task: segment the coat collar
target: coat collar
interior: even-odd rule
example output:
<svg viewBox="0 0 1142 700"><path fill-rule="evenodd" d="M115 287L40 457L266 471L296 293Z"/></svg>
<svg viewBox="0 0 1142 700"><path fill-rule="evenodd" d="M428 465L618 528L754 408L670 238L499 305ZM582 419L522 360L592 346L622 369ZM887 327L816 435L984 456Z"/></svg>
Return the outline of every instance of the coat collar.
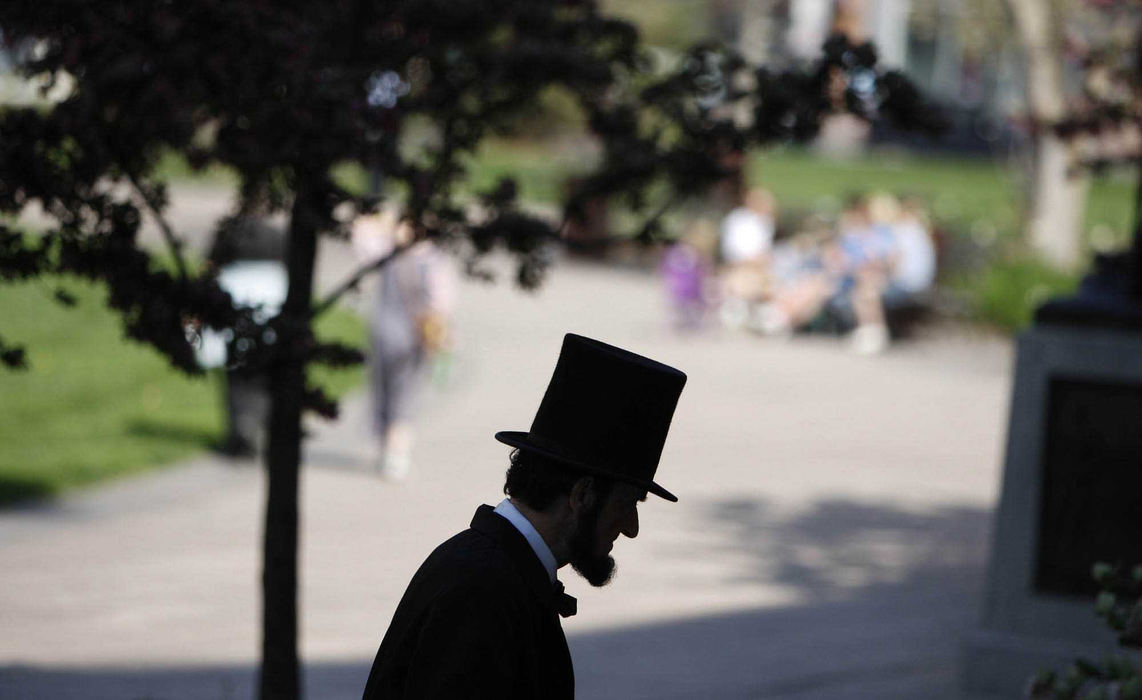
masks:
<svg viewBox="0 0 1142 700"><path fill-rule="evenodd" d="M521 513L508 497L495 507L495 513L507 519L524 536L544 567L552 584L556 583L558 564L549 546L528 518Z"/></svg>
<svg viewBox="0 0 1142 700"><path fill-rule="evenodd" d="M554 591L546 570L529 543L510 521L495 512L493 506L481 505L477 510L471 522L471 528L493 539L506 554L527 585L546 606L554 609L553 599Z"/></svg>

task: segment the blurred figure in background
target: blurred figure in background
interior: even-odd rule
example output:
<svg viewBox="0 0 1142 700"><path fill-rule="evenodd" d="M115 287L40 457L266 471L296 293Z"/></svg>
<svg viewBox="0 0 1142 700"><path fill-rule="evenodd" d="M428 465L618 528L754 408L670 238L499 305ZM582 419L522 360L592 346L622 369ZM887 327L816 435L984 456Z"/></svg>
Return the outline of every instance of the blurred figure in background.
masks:
<svg viewBox="0 0 1142 700"><path fill-rule="evenodd" d="M237 214L225 220L219 225L207 257L207 264L216 273L219 286L229 294L236 306L254 309L253 320L262 323L277 315L286 296L288 283L284 262L285 231L283 226L273 223L268 217L268 206L263 198L251 197ZM225 401L227 428L220 452L233 457L251 457L263 449L270 405L268 379L263 372L240 366L227 347L234 338L233 331L218 332L209 328L203 330L199 361L205 367L225 367Z"/></svg>
<svg viewBox="0 0 1142 700"><path fill-rule="evenodd" d="M667 251L663 259L662 272L671 306L674 328L685 332L698 330L703 326L707 314L714 300L715 292L711 283L713 268L713 254L717 244L717 232L713 223L706 219L697 219L690 224L684 234Z"/></svg>
<svg viewBox="0 0 1142 700"><path fill-rule="evenodd" d="M900 215L900 206L896 197L886 193L878 193L861 199L861 204L853 206L853 216L849 230L842 232L841 243L847 262L847 272L843 296L839 295L831 302L838 313L844 315L853 328L850 338L851 349L860 354L877 354L888 348L889 336L880 299L886 289L896 247L895 227Z"/></svg>
<svg viewBox="0 0 1142 700"><path fill-rule="evenodd" d="M840 252L835 233L829 221L820 216L812 216L806 221L801 230L774 247L772 266L773 288L771 300L758 309L757 329L764 334L786 336L810 322L820 314L825 303L834 293L842 266Z"/></svg>
<svg viewBox="0 0 1142 700"><path fill-rule="evenodd" d="M879 195L870 202L874 223L888 228L890 246L882 264L868 269L859 277L852 302L857 325L853 332L852 341L854 351L863 354L876 354L887 349L890 339L886 315L896 309L919 304L924 294L930 290L936 278L936 252L924 207L917 198L907 198L901 203L889 195Z"/></svg>
<svg viewBox="0 0 1142 700"><path fill-rule="evenodd" d="M862 195L850 196L840 215L835 235L823 237L819 253L819 268L811 270L775 293L773 302L762 307L759 312L759 327L764 333L781 335L814 323L845 331L853 328L856 324L853 308L853 298L860 279L882 264L890 249L883 231L874 227L870 218L867 199Z"/></svg>
<svg viewBox="0 0 1142 700"><path fill-rule="evenodd" d="M777 205L774 196L765 188L752 188L746 195L744 204L732 210L722 221L720 233L719 252L722 265L722 292L721 317L727 327L737 329L749 324L757 308L766 298L770 291L768 263L776 228Z"/></svg>
<svg viewBox="0 0 1142 700"><path fill-rule="evenodd" d="M937 262L932 233L922 201L912 196L903 203L890 193L851 197L842 213L834 233L822 217L810 217L803 228L786 243L777 244L772 255L773 296L757 310L757 329L768 335L786 335L806 326L834 332L851 332L849 338L852 349L859 354L877 354L887 349L890 339L887 318L893 311L922 306L936 278Z"/></svg>
<svg viewBox="0 0 1142 700"><path fill-rule="evenodd" d="M373 398L373 427L380 446L376 466L382 476L394 480L404 479L411 469L414 438L412 419L414 398L432 359L447 348L450 341L449 318L454 295L454 282L446 259L431 241L421 241L411 245L414 230L390 211L363 215L353 223L352 242L357 253L365 262L380 259L399 247L407 247L379 270L377 298L371 320L371 342L370 373Z"/></svg>
<svg viewBox="0 0 1142 700"><path fill-rule="evenodd" d="M935 283L937 272L937 252L932 227L927 210L921 198L909 195L901 200L901 212L895 228L896 245L891 268L890 284L884 299L886 306L891 307L901 302L914 302L931 290Z"/></svg>

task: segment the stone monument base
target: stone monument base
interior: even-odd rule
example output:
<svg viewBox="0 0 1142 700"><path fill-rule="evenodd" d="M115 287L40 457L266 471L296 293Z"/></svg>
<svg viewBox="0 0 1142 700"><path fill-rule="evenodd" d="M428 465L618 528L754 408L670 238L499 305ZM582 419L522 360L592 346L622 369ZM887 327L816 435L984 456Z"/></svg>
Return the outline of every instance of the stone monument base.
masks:
<svg viewBox="0 0 1142 700"><path fill-rule="evenodd" d="M1122 653L1111 630L1093 612L1095 589L1090 570L1095 560L1128 565L1142 563L1142 414L1142 334L1136 330L1038 325L1019 338L1001 497L996 516L981 624L965 641L962 674L963 685L968 692L1013 698L1022 697L1030 679L1040 670L1064 671L1078 656L1098 661L1110 653Z"/></svg>
<svg viewBox="0 0 1142 700"><path fill-rule="evenodd" d="M1119 653L1112 636L1101 644L1082 644L1070 639L1062 639L978 629L969 633L964 641L961 678L963 689L973 697L984 696L996 698L1024 698L1030 682L1040 671L1051 670L1061 674L1078 658L1101 660L1111 653ZM1083 609L1093 618L1092 606L1084 605Z"/></svg>

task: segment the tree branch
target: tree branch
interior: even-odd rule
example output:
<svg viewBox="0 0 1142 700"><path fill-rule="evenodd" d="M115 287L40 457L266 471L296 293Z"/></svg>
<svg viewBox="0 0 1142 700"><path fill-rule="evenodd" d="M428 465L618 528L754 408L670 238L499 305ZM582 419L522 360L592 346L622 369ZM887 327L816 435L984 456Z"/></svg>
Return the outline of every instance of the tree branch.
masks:
<svg viewBox="0 0 1142 700"><path fill-rule="evenodd" d="M396 246L387 254L376 260L361 266L322 300L312 307L310 314L311 319L316 318L327 311L346 293L350 290L356 288L365 277L372 272L380 269L408 249L420 242L421 238L415 238L409 242Z"/></svg>
<svg viewBox="0 0 1142 700"><path fill-rule="evenodd" d="M152 195L138 180L133 174L128 174L128 178L135 190L155 219L160 228L166 243L174 258L180 279L185 282L188 278L188 269L182 251L182 241L178 238L169 224L164 217L161 209L154 200Z"/></svg>
<svg viewBox="0 0 1142 700"><path fill-rule="evenodd" d="M674 198L667 198L655 211L644 219L636 234L625 236L624 239L631 238L647 242L651 242L651 237L649 231L659 223L669 211L679 204L681 200Z"/></svg>

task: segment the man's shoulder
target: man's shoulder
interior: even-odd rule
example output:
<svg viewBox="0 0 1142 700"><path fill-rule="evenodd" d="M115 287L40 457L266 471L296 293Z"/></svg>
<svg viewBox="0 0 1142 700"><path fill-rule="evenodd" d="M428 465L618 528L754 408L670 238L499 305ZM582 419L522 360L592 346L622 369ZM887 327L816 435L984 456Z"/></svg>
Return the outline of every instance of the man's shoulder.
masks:
<svg viewBox="0 0 1142 700"><path fill-rule="evenodd" d="M491 559L506 558L504 551L497 541L491 536L474 528L468 528L454 535L439 545L432 553L429 558L445 558L450 560L454 559L476 565Z"/></svg>
<svg viewBox="0 0 1142 700"><path fill-rule="evenodd" d="M445 588L487 588L491 590L501 590L523 585L522 579L504 548L492 537L482 532L470 528L455 535L438 546L423 563L420 573L426 577L439 579Z"/></svg>

